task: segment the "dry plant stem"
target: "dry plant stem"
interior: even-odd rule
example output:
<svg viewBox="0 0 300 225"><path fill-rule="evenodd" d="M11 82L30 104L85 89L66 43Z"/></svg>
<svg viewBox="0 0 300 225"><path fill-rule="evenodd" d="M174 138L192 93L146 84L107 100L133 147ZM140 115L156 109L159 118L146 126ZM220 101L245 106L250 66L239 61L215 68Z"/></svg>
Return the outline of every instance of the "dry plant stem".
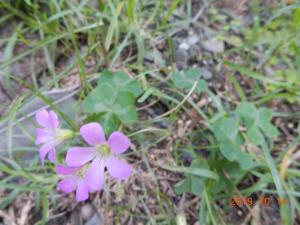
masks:
<svg viewBox="0 0 300 225"><path fill-rule="evenodd" d="M188 93L180 103L175 107L167 112L160 115L156 117L155 118L155 119L159 119L164 117L170 114L175 111L179 108L180 108L180 106L184 104L185 100L186 102L187 100L192 94L198 83L198 81L196 81L193 85L189 92Z"/></svg>
<svg viewBox="0 0 300 225"><path fill-rule="evenodd" d="M6 213L1 210L0 211L0 217L1 217L8 222L9 222L10 225L17 225L13 219L8 215L6 214L8 213Z"/></svg>

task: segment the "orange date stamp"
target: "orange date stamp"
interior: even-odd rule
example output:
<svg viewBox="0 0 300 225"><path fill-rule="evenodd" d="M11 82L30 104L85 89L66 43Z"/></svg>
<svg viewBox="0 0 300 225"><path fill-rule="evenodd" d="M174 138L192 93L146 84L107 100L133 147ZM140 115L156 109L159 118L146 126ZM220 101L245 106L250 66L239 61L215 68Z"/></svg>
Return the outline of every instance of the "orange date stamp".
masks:
<svg viewBox="0 0 300 225"><path fill-rule="evenodd" d="M286 205L287 203L287 201L285 197L283 198L271 196L258 196L260 197L255 199L252 197L235 196L231 198L230 201L229 205L233 207L249 206L251 207L256 204L259 204L267 207L274 203L278 205Z"/></svg>

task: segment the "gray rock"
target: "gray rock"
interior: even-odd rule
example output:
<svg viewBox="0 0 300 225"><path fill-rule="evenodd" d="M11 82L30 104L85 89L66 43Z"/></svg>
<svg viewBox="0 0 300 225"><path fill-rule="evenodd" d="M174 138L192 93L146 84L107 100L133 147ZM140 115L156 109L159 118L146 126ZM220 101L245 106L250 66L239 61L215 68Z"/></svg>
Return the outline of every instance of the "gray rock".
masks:
<svg viewBox="0 0 300 225"><path fill-rule="evenodd" d="M179 45L179 49L187 51L188 50L194 45L198 43L200 39L197 35L192 35L184 39L182 43Z"/></svg>
<svg viewBox="0 0 300 225"><path fill-rule="evenodd" d="M185 42L183 42L179 45L179 49L184 50L189 50L190 46L189 44L184 41Z"/></svg>
<svg viewBox="0 0 300 225"><path fill-rule="evenodd" d="M86 221L89 220L94 213L95 211L91 204L85 204L87 205L83 205L80 210L82 212L80 212L83 219L84 220Z"/></svg>
<svg viewBox="0 0 300 225"><path fill-rule="evenodd" d="M203 56L202 57L202 52L203 52L200 45L194 45L191 49L190 47L189 54L189 58L194 58L198 60L199 61L201 61Z"/></svg>
<svg viewBox="0 0 300 225"><path fill-rule="evenodd" d="M197 44L199 42L200 38L196 35L191 35L193 36L189 36L186 41L188 45L192 46L193 45Z"/></svg>
<svg viewBox="0 0 300 225"><path fill-rule="evenodd" d="M203 78L206 80L210 80L212 78L212 74L209 70L204 67L203 69L202 67Z"/></svg>
<svg viewBox="0 0 300 225"><path fill-rule="evenodd" d="M164 67L165 65L166 64L160 51L154 50L152 51L147 51L144 56L144 59L148 61L154 62L155 64L161 66L159 67Z"/></svg>
<svg viewBox="0 0 300 225"><path fill-rule="evenodd" d="M175 51L174 56L174 60L178 67L178 68L182 68L186 67L188 59L188 53L186 51L179 49Z"/></svg>
<svg viewBox="0 0 300 225"><path fill-rule="evenodd" d="M265 70L265 74L268 76L273 76L275 72L273 68L269 67L266 67Z"/></svg>
<svg viewBox="0 0 300 225"><path fill-rule="evenodd" d="M90 219L85 222L84 225L100 225L104 224L102 220L102 219L99 214L95 213L90 217Z"/></svg>
<svg viewBox="0 0 300 225"><path fill-rule="evenodd" d="M204 49L210 51L214 53L220 53L224 52L225 48L224 42L222 41L217 40L216 38L213 38L203 42L202 45Z"/></svg>

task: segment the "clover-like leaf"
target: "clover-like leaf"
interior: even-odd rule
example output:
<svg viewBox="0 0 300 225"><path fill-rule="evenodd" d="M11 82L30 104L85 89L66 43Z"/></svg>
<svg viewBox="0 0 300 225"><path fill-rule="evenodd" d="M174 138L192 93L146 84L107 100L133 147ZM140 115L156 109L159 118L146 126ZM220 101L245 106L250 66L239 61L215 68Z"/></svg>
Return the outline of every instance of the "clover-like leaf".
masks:
<svg viewBox="0 0 300 225"><path fill-rule="evenodd" d="M88 115L84 122L87 123L94 122L98 122L103 126L105 134L108 136L114 131L117 130L120 124L120 120L116 115L108 113L94 113L89 115Z"/></svg>
<svg viewBox="0 0 300 225"><path fill-rule="evenodd" d="M97 113L106 112L111 109L116 99L117 95L117 94L114 90L111 85L106 84L103 84L99 85L84 99L83 104L83 108L84 112L89 113Z"/></svg>
<svg viewBox="0 0 300 225"><path fill-rule="evenodd" d="M250 127L254 124L257 117L257 110L254 104L253 103L243 102L239 104L236 110L237 113L245 124L246 127Z"/></svg>
<svg viewBox="0 0 300 225"><path fill-rule="evenodd" d="M272 112L266 108L260 108L258 114L259 114L258 123L259 126L268 138L269 136L270 138L275 137L279 135L279 133L276 127L270 122L272 118Z"/></svg>
<svg viewBox="0 0 300 225"><path fill-rule="evenodd" d="M97 120L101 123L104 129L105 133L108 137L113 131L117 130L120 123L120 121L116 115L115 114L105 113Z"/></svg>
<svg viewBox="0 0 300 225"><path fill-rule="evenodd" d="M236 110L236 111L239 116L241 121L243 122L247 129L247 135L250 141L254 144L259 145L263 143L264 139L264 138L263 134L268 137L273 138L271 137L276 137L279 133L276 127L270 122L272 118L272 112L266 108L263 108L257 109L253 103L245 102L241 103L240 103Z"/></svg>
<svg viewBox="0 0 300 225"><path fill-rule="evenodd" d="M249 139L253 144L258 145L262 143L263 143L264 139L263 135L260 131L256 126L252 126L249 130L248 128L247 135Z"/></svg>
<svg viewBox="0 0 300 225"><path fill-rule="evenodd" d="M239 127L237 123L237 122L232 119L223 117L216 121L213 125L213 132L220 145L220 150L222 154L227 160L232 161L237 161L243 169L249 169L252 165L252 159L250 155L242 150L241 146L244 142L239 131Z"/></svg>
<svg viewBox="0 0 300 225"><path fill-rule="evenodd" d="M229 139L233 141L236 139L238 132L239 127L238 126L237 122L232 119L226 118L222 118L222 119L217 121L214 125L214 133L218 140L223 141L227 141L225 140Z"/></svg>
<svg viewBox="0 0 300 225"><path fill-rule="evenodd" d="M177 194L180 194L184 192L190 192L196 195L201 195L206 182L208 179L208 177L211 177L217 180L219 179L216 174L210 171L209 168L208 163L203 158L200 158L193 160L190 167L186 170L185 174L186 178L175 185L175 190ZM201 176L204 175L205 171L207 173L206 176Z"/></svg>
<svg viewBox="0 0 300 225"><path fill-rule="evenodd" d="M202 74L201 70L198 68L192 68L185 71L176 71L172 73L171 74L171 78L177 88L184 89L191 89L195 82L198 82L196 87L194 91L199 94L199 93L207 90L207 84L205 80L201 79L200 79Z"/></svg>
<svg viewBox="0 0 300 225"><path fill-rule="evenodd" d="M103 84L107 84L112 86L116 92L122 91L131 93L135 96L133 97L138 97L141 93L142 92L140 87L138 81L134 79L132 79L125 73L121 71L113 73L113 72L106 70L102 72L98 82L99 85Z"/></svg>
<svg viewBox="0 0 300 225"><path fill-rule="evenodd" d="M137 114L135 104L136 99L141 93L141 89L137 80L130 78L126 73L122 72L113 72L106 70L101 73L101 75L99 79L97 87L84 99L83 104L83 108L84 112L89 113L94 113L98 114L101 113L105 113L99 119L104 123L104 127L105 131L109 133L110 129L116 127L120 121L126 124L134 122L137 118Z"/></svg>

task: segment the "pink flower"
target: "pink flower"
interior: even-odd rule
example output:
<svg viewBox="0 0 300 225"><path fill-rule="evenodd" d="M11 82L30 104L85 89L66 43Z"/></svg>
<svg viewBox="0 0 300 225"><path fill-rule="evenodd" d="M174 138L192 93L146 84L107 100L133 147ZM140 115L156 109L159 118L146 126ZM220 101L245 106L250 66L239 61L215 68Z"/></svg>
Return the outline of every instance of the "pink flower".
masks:
<svg viewBox="0 0 300 225"><path fill-rule="evenodd" d="M37 123L43 128L37 128L36 131L36 136L35 143L38 145L42 144L42 145L39 150L40 158L42 164L44 164L44 160L47 154L50 161L55 162L56 154L55 147L59 144L64 140L69 138L73 136L73 131L67 130L59 129L59 122L56 114L52 111L49 112L45 110L43 110L36 113L36 119Z"/></svg>
<svg viewBox="0 0 300 225"><path fill-rule="evenodd" d="M78 202L83 201L88 199L90 190L87 183L86 176L85 176L87 168L86 166L78 167L69 167L61 165L57 165L56 167L56 171L57 173L65 176L65 178L59 182L57 188L62 191L66 193L70 193L74 191L76 188L76 199Z"/></svg>
<svg viewBox="0 0 300 225"><path fill-rule="evenodd" d="M105 166L108 170L109 174L113 177L118 180L126 179L130 175L132 171L132 167L124 161L117 158L119 154L123 153L129 148L130 144L130 140L122 133L117 131L113 132L107 141L106 141L104 133L102 127L97 123L90 123L82 126L80 130L81 137L92 147L74 147L69 149L67 153L66 160L67 165L73 167L81 166L88 162L92 161L88 169L86 174L86 178L90 188L93 190L100 190L104 183L104 174Z"/></svg>

